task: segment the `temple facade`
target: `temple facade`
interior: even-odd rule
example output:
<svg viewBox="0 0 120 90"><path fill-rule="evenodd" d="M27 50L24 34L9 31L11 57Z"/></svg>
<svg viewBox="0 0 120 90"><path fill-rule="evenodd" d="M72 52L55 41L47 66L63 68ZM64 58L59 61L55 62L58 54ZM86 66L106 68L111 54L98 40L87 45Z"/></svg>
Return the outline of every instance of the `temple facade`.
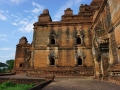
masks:
<svg viewBox="0 0 120 90"><path fill-rule="evenodd" d="M64 11L64 15L61 16L61 20L59 21L52 21L50 14L48 9L45 9L42 14L39 15L38 19L39 20L32 25L34 25L33 36L33 42L29 45L26 37L22 37L16 47L16 51L14 67L14 71L17 73L25 73L30 76L39 76L46 75L50 74L58 76L94 76L97 78L103 77L107 77L119 71L119 66L120 59L119 61L120 49L120 40L119 36L120 32L120 0L93 0L90 5L85 4L85 5L82 4L80 5L78 14L74 15L73 16L73 12L70 7L65 10ZM119 74L118 72L117 75Z"/></svg>

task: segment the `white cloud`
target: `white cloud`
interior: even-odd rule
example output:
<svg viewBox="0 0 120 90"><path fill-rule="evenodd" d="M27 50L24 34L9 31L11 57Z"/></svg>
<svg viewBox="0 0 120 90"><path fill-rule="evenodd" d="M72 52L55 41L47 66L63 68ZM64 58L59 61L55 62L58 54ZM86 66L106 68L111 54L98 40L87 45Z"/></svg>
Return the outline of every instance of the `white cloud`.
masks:
<svg viewBox="0 0 120 90"><path fill-rule="evenodd" d="M7 37L7 35L5 34L0 34L0 37Z"/></svg>
<svg viewBox="0 0 120 90"><path fill-rule="evenodd" d="M20 15L16 15L12 14L11 16L15 19L13 22L11 22L12 25L17 26L21 18L21 16Z"/></svg>
<svg viewBox="0 0 120 90"><path fill-rule="evenodd" d="M6 10L6 14L7 13L10 11Z"/></svg>
<svg viewBox="0 0 120 90"><path fill-rule="evenodd" d="M26 12L30 13L29 16L28 16L25 18L24 19L22 14L18 14L14 15L14 14L10 16L14 17L14 21L11 22L11 24L18 27L18 31L25 32L29 33L33 31L33 25L37 19L37 17L35 15L41 12L42 10L43 12L44 6L41 5L36 3L36 2L33 1L32 3L33 9L29 10L24 10L24 12Z"/></svg>
<svg viewBox="0 0 120 90"><path fill-rule="evenodd" d="M11 22L12 25L17 26L18 26L18 31L25 32L29 33L33 31L33 23L37 20L36 17L32 18L32 19L31 21L29 17L25 18L15 19L14 22Z"/></svg>
<svg viewBox="0 0 120 90"><path fill-rule="evenodd" d="M37 19L37 17L36 16L32 18L32 20L27 19L24 23L23 25L21 22L21 28L20 26L19 31L24 32L25 32L29 33L33 31L33 25Z"/></svg>
<svg viewBox="0 0 120 90"><path fill-rule="evenodd" d="M34 20L30 20L26 18L25 18L21 20L20 20L18 24L20 27L19 26L19 31L24 32L25 32L29 33L33 31L33 23L35 22L35 18L32 19Z"/></svg>
<svg viewBox="0 0 120 90"><path fill-rule="evenodd" d="M27 0L8 0L11 2L15 4L19 4L25 2Z"/></svg>
<svg viewBox="0 0 120 90"><path fill-rule="evenodd" d="M84 0L75 0L75 2L73 3L78 4Z"/></svg>
<svg viewBox="0 0 120 90"><path fill-rule="evenodd" d="M33 1L32 4L35 8L30 12L36 13L40 13L38 12L43 11L44 8L45 7L41 5L36 3L36 2Z"/></svg>
<svg viewBox="0 0 120 90"><path fill-rule="evenodd" d="M65 3L66 4L62 6L57 12L54 17L56 21L56 18L58 20L61 16L62 15L63 15L65 9L71 7L73 3L73 2L74 1L70 0L69 1Z"/></svg>
<svg viewBox="0 0 120 90"><path fill-rule="evenodd" d="M3 13L5 11L1 10L0 9L0 13Z"/></svg>
<svg viewBox="0 0 120 90"><path fill-rule="evenodd" d="M4 15L0 13L0 20L4 20L3 21L7 20L7 17Z"/></svg>
<svg viewBox="0 0 120 90"><path fill-rule="evenodd" d="M32 4L33 7L35 7L31 10L24 10L24 12L31 12L37 14L35 13L40 13L42 10L43 12L44 6L41 5L33 1Z"/></svg>
<svg viewBox="0 0 120 90"><path fill-rule="evenodd" d="M0 58L7 57L5 56L0 56Z"/></svg>
<svg viewBox="0 0 120 90"><path fill-rule="evenodd" d="M27 24L22 26L22 27L19 28L19 31L25 32L29 33L33 31L33 23L35 22L31 22Z"/></svg>
<svg viewBox="0 0 120 90"><path fill-rule="evenodd" d="M0 34L0 41L7 41L7 35L5 34Z"/></svg>
<svg viewBox="0 0 120 90"><path fill-rule="evenodd" d="M37 19L37 17L35 16L32 15L34 14L31 14L25 18L22 18L24 17L18 14L16 15L12 15L10 16L14 17L15 20L11 22L11 24L18 27L18 31L25 33L29 33L33 31L33 25Z"/></svg>
<svg viewBox="0 0 120 90"><path fill-rule="evenodd" d="M30 19L33 17L29 16L27 17Z"/></svg>
<svg viewBox="0 0 120 90"><path fill-rule="evenodd" d="M9 41L5 38L0 38L0 41Z"/></svg>
<svg viewBox="0 0 120 90"><path fill-rule="evenodd" d="M15 22L11 22L12 25L16 26L19 25Z"/></svg>
<svg viewBox="0 0 120 90"><path fill-rule="evenodd" d="M24 10L24 12L31 12L28 10Z"/></svg>
<svg viewBox="0 0 120 90"><path fill-rule="evenodd" d="M59 21L59 19L54 19L51 21Z"/></svg>
<svg viewBox="0 0 120 90"><path fill-rule="evenodd" d="M10 5L12 4L16 4L17 5L26 1L28 0L0 0L0 6L2 3L6 3Z"/></svg>
<svg viewBox="0 0 120 90"><path fill-rule="evenodd" d="M6 51L2 51L3 53L0 52L0 61L5 63L7 59L8 60L16 58L15 57L15 50L13 48L12 50Z"/></svg>
<svg viewBox="0 0 120 90"><path fill-rule="evenodd" d="M28 24L28 20L26 19L21 20L18 24L20 25L24 25Z"/></svg>
<svg viewBox="0 0 120 90"><path fill-rule="evenodd" d="M53 21L58 20L62 17L60 16L64 14L64 10L66 10L68 8L72 7L73 5L80 4L80 2L84 1L82 0L69 0L69 1L65 3L62 7L60 7L56 14L54 16L54 20Z"/></svg>
<svg viewBox="0 0 120 90"><path fill-rule="evenodd" d="M12 48L2 47L4 48L0 48L0 50L6 51L11 50L12 50Z"/></svg>
<svg viewBox="0 0 120 90"><path fill-rule="evenodd" d="M12 14L11 16L16 18L20 18L16 15Z"/></svg>

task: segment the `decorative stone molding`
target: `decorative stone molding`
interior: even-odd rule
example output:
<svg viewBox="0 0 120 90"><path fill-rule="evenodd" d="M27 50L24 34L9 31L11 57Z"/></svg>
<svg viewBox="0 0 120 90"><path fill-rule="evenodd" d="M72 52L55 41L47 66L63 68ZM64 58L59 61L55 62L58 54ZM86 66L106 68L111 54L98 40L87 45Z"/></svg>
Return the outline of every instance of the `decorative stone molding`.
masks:
<svg viewBox="0 0 120 90"><path fill-rule="evenodd" d="M75 38L75 44L77 44L76 38L77 40L78 36L81 40L81 45L84 45L84 33L83 29L79 30L77 30L75 29L73 33L73 37Z"/></svg>
<svg viewBox="0 0 120 90"><path fill-rule="evenodd" d="M53 50L51 51L50 52L48 56L49 60L52 56L55 60L56 59L58 58L54 51Z"/></svg>
<svg viewBox="0 0 120 90"><path fill-rule="evenodd" d="M59 37L58 36L53 29L51 29L49 35L48 34L49 38L53 36L55 38Z"/></svg>
<svg viewBox="0 0 120 90"><path fill-rule="evenodd" d="M78 66L78 59L81 58L82 60L82 66L85 66L85 57L86 57L84 53L80 51L81 52L78 51L75 55L75 59L76 57L75 61L75 63L76 61L75 66Z"/></svg>
<svg viewBox="0 0 120 90"><path fill-rule="evenodd" d="M80 56L82 60L83 58L83 61L86 57L84 53L80 51L76 53L75 56L77 60Z"/></svg>
<svg viewBox="0 0 120 90"><path fill-rule="evenodd" d="M69 28L67 28L66 32L66 36L68 40L69 39L69 35L70 33Z"/></svg>
<svg viewBox="0 0 120 90"><path fill-rule="evenodd" d="M57 42L58 36L53 29L53 28L52 26L48 36L49 37L48 42L48 46L52 46L50 45L55 46L57 45L58 46ZM53 44L49 41L53 38L55 40L55 44Z"/></svg>

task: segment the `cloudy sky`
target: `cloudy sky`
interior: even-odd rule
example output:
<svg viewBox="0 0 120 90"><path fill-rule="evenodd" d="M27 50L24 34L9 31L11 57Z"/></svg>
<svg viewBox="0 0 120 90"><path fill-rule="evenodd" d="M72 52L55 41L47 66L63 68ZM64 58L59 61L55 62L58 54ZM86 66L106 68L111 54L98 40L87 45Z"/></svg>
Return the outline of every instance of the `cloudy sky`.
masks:
<svg viewBox="0 0 120 90"><path fill-rule="evenodd" d="M33 23L38 21L38 16L42 13L44 9L49 9L49 11L53 21L60 20L61 20L61 15L63 15L65 9L70 7L73 11L74 14L77 14L79 10L79 6L82 4L91 4L89 3L93 0L0 0L0 62L6 62L6 60L13 59L14 59L15 55L16 45L18 44L19 40L22 36L26 36L28 40L29 44L30 43L32 42L33 34Z"/></svg>

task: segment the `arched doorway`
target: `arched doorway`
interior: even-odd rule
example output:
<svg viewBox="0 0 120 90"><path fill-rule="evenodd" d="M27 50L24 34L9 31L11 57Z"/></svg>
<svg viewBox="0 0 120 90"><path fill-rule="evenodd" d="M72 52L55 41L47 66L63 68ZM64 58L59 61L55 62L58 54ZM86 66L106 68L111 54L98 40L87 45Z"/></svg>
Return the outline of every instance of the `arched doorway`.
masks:
<svg viewBox="0 0 120 90"><path fill-rule="evenodd" d="M82 65L82 60L83 59L79 58L76 60L78 61L78 65Z"/></svg>
<svg viewBox="0 0 120 90"><path fill-rule="evenodd" d="M53 38L55 37L51 38L51 44L55 44L55 39Z"/></svg>
<svg viewBox="0 0 120 90"><path fill-rule="evenodd" d="M22 62L21 64L20 62L19 67L22 68L23 66Z"/></svg>
<svg viewBox="0 0 120 90"><path fill-rule="evenodd" d="M55 60L52 56L52 58L50 58L50 65L55 65Z"/></svg>
<svg viewBox="0 0 120 90"><path fill-rule="evenodd" d="M79 37L78 36L76 40L77 44L81 44L81 38Z"/></svg>

